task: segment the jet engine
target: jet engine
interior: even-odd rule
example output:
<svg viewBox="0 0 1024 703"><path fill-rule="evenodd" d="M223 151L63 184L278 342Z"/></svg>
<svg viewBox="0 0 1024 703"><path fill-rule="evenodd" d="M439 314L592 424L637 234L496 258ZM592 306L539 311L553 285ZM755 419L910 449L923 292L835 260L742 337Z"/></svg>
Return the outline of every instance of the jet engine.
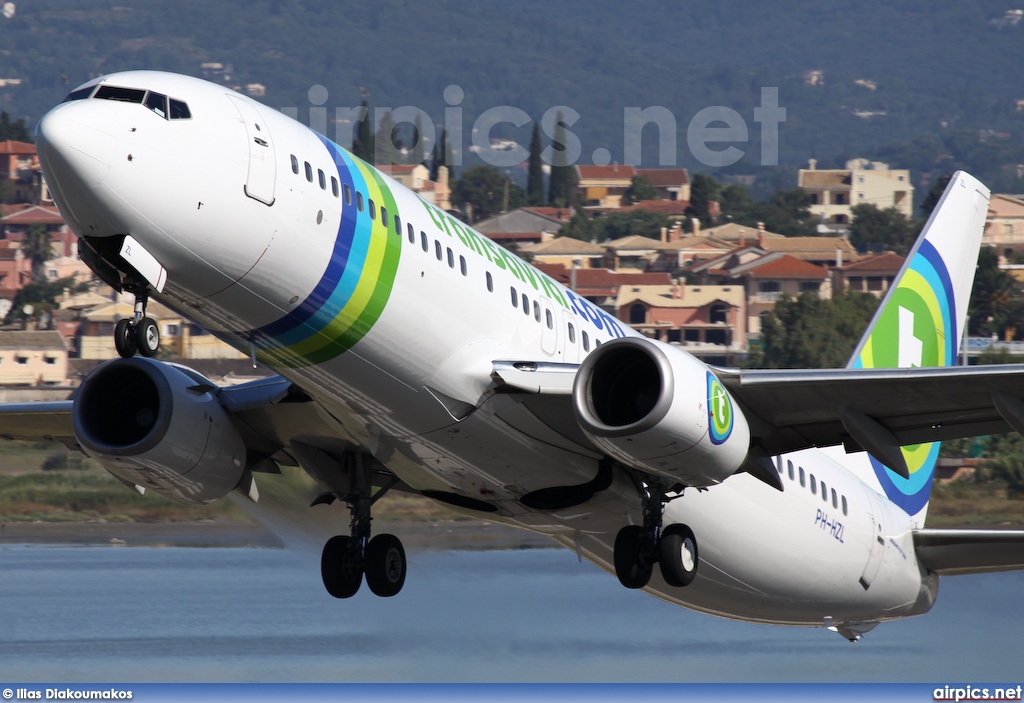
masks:
<svg viewBox="0 0 1024 703"><path fill-rule="evenodd" d="M123 482L155 491L177 502L196 504L209 503L226 495L238 485L244 473L246 453L243 440L215 395L216 388L198 376L191 376L179 368L145 358L137 357L106 362L86 378L75 396L72 414L74 433L83 450Z"/></svg>
<svg viewBox="0 0 1024 703"><path fill-rule="evenodd" d="M609 455L626 464L690 486L705 486L719 483L732 474L743 464L749 449L750 432L746 419L721 382L705 364L677 347L648 339L622 338L604 344L587 357L577 373L573 393L576 418L583 430L594 443Z"/></svg>

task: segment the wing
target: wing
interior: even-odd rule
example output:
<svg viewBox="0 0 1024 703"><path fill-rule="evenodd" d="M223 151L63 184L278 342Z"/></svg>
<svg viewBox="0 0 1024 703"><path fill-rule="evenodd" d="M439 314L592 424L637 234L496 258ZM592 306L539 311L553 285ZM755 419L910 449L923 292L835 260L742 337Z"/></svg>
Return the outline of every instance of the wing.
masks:
<svg viewBox="0 0 1024 703"><path fill-rule="evenodd" d="M72 401L18 403L0 404L0 438L8 440L44 441L59 441L71 448L78 448L73 432L71 416Z"/></svg>
<svg viewBox="0 0 1024 703"><path fill-rule="evenodd" d="M970 574L1019 569L1024 568L1024 530L922 529L913 531L914 545L919 561L928 569L942 575Z"/></svg>
<svg viewBox="0 0 1024 703"><path fill-rule="evenodd" d="M742 405L750 423L754 442L770 455L807 448L844 444L849 451L868 450L894 468L903 462L894 447L987 434L1024 430L1024 364L986 366L895 369L763 370L713 369L726 387Z"/></svg>

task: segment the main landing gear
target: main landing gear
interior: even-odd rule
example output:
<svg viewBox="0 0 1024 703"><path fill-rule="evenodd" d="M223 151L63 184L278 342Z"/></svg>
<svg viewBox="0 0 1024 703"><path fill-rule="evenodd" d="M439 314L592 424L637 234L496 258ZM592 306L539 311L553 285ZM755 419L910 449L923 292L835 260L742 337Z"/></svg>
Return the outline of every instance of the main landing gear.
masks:
<svg viewBox="0 0 1024 703"><path fill-rule="evenodd" d="M666 497L664 487L657 483L643 484L643 525L629 525L622 528L617 535L614 546L614 562L616 574L622 584L628 588L637 589L647 586L652 575L655 563L659 565L663 579L671 586L682 587L689 585L696 575L698 560L697 542L692 530L684 524L673 524L662 530L662 516L664 507L670 499Z"/></svg>
<svg viewBox="0 0 1024 703"><path fill-rule="evenodd" d="M343 496L351 513L351 536L335 536L327 542L322 552L321 572L325 589L335 598L349 598L359 590L364 575L371 591L378 596L391 597L399 593L405 581L407 565L404 549L400 540L392 534L380 534L370 539L371 505L387 491L390 485L386 486L371 497L371 456L352 454L345 459L354 463L350 493ZM334 493L314 502L333 502Z"/></svg>
<svg viewBox="0 0 1024 703"><path fill-rule="evenodd" d="M136 292L136 296L134 317L120 320L115 326L114 335L115 348L121 358L132 358L137 352L145 357L152 357L157 353L159 346L159 331L156 323L152 318L146 317L146 307L149 299L145 292Z"/></svg>

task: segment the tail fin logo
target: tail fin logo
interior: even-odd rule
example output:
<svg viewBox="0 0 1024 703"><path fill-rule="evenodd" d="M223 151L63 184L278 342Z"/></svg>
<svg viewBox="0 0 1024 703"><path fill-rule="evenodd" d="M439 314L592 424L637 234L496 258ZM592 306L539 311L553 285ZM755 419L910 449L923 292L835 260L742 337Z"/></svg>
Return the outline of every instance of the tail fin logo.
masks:
<svg viewBox="0 0 1024 703"><path fill-rule="evenodd" d="M710 436L712 443L716 445L724 443L730 437L733 427L733 408L731 399L721 382L712 373L707 372L707 393L708 399L707 404Z"/></svg>
<svg viewBox="0 0 1024 703"><path fill-rule="evenodd" d="M956 362L958 336L954 296L948 271L936 248L926 238L917 250L895 289L887 299L884 308L854 364L854 368L892 368L948 366ZM902 451L910 472L910 479L905 479L891 471L872 457L872 466L888 498L913 516L928 503L939 447L938 442L904 447Z"/></svg>

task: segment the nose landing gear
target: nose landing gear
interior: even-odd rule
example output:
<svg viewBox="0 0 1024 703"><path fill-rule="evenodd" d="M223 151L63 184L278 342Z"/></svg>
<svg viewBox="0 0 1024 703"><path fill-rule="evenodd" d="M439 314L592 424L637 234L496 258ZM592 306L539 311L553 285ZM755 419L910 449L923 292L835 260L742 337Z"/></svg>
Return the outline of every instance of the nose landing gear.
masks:
<svg viewBox="0 0 1024 703"><path fill-rule="evenodd" d="M135 317L121 320L115 325L114 336L114 341L117 352L122 358L132 358L137 352L145 357L153 357L159 349L159 331L156 323L153 319L146 316L146 308L148 301L148 297L145 292L136 292Z"/></svg>

